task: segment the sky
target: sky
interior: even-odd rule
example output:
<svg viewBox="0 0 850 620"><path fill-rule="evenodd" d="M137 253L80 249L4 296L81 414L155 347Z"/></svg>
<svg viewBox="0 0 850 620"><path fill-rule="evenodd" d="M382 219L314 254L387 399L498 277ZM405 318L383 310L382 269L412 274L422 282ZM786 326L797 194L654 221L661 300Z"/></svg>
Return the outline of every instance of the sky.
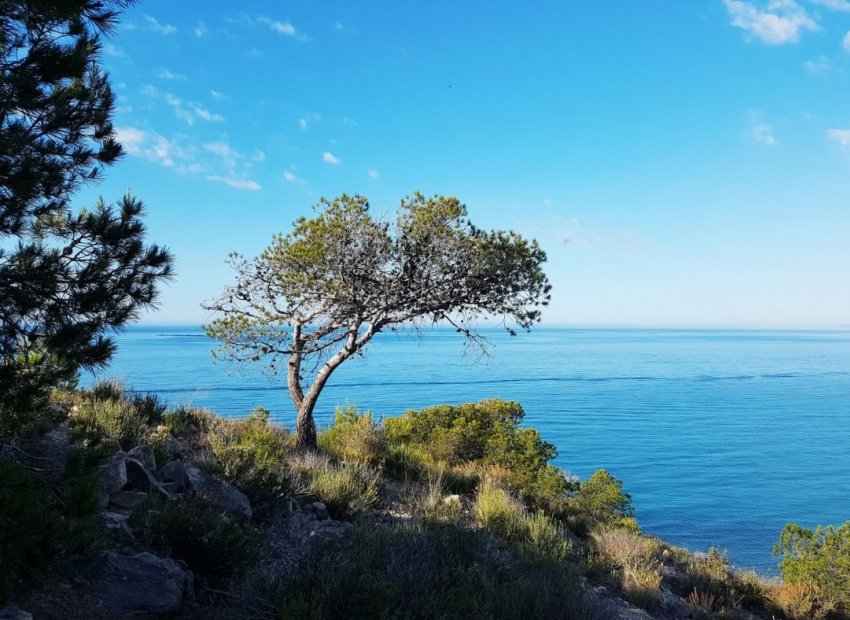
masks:
<svg viewBox="0 0 850 620"><path fill-rule="evenodd" d="M159 310L144 315L142 324L198 325L209 319L200 302L214 298L233 277L224 260L232 250L253 257L323 197L356 192L368 197L375 212L391 215L402 197L415 191L458 196L478 226L513 230L537 239L546 250L553 297L543 319L549 325L785 329L832 329L850 321L850 0L734 0L575 2L245 1L192 3L144 0L125 12L102 57L118 97L115 124L127 156L108 170L104 182L79 194L80 204L116 200L129 189L146 203L149 240L167 246L175 253L177 277L163 289Z"/></svg>

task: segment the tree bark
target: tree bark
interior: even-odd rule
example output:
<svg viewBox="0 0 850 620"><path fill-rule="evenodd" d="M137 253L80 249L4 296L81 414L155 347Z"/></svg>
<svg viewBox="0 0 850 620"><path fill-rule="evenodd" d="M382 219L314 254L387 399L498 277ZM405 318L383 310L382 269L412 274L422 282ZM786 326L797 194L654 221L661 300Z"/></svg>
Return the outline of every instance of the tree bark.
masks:
<svg viewBox="0 0 850 620"><path fill-rule="evenodd" d="M296 421L296 444L299 449L315 451L317 448L317 435L315 422L312 415L317 399L309 399L302 401L301 405L298 409Z"/></svg>

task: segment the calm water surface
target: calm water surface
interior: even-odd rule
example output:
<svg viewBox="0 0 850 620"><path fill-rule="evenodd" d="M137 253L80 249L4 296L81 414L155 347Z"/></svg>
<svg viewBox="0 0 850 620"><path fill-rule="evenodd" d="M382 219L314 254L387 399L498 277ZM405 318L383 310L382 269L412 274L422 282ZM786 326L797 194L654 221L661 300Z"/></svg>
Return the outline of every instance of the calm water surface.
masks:
<svg viewBox="0 0 850 620"><path fill-rule="evenodd" d="M775 573L772 546L786 521L809 525L844 522L850 518L850 332L780 332L585 330L542 328L512 339L497 330L487 333L494 345L492 360L476 363L463 357L462 339L449 330L429 330L420 341L410 336L380 335L363 360L351 360L338 369L321 397L316 414L320 425L331 421L335 404L349 402L382 416L399 415L404 409L498 397L522 402L528 423L559 448L557 465L583 478L602 466L624 481L644 530L696 551L713 545L727 550L734 565ZM225 415L242 416L258 405L266 406L277 420L291 427L295 417L284 385L255 372L235 373L229 365L213 363L209 352L214 345L198 328L134 328L119 337L119 353L105 375L121 378L133 389L158 393L171 404L193 403Z"/></svg>

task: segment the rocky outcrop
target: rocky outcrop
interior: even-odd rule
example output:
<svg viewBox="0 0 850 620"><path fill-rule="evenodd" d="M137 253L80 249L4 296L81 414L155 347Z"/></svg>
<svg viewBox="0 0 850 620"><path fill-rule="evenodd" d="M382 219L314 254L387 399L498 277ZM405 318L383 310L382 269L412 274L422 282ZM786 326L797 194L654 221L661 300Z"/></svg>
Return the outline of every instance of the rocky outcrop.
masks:
<svg viewBox="0 0 850 620"><path fill-rule="evenodd" d="M122 489L128 483L126 464L127 453L120 451L104 460L98 468L97 472L101 489L104 493L109 494Z"/></svg>
<svg viewBox="0 0 850 620"><path fill-rule="evenodd" d="M245 494L230 484L192 466L185 466L185 470L188 489L201 500L218 507L222 509L231 515L249 519L253 516L250 502Z"/></svg>
<svg viewBox="0 0 850 620"><path fill-rule="evenodd" d="M137 460L149 471L156 471L157 467L155 457L150 447L144 444L140 444L129 451L128 456Z"/></svg>
<svg viewBox="0 0 850 620"><path fill-rule="evenodd" d="M29 613L24 611L13 605L11 605L6 607L0 608L0 620L32 620L33 616Z"/></svg>
<svg viewBox="0 0 850 620"><path fill-rule="evenodd" d="M118 617L147 617L174 613L181 607L185 596L191 589L192 579L191 573L184 571L175 561L144 552L129 556L110 552L98 555L83 571L83 577L104 607Z"/></svg>

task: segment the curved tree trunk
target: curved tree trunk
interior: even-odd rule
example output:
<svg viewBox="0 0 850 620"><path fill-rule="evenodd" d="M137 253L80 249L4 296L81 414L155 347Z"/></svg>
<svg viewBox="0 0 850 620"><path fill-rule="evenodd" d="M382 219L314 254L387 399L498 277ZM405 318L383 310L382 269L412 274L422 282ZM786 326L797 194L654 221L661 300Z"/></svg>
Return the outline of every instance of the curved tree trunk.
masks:
<svg viewBox="0 0 850 620"><path fill-rule="evenodd" d="M313 410L317 399L305 399L298 409L295 428L296 436L296 444L298 448L314 451L317 449L317 435L315 422L313 418Z"/></svg>

